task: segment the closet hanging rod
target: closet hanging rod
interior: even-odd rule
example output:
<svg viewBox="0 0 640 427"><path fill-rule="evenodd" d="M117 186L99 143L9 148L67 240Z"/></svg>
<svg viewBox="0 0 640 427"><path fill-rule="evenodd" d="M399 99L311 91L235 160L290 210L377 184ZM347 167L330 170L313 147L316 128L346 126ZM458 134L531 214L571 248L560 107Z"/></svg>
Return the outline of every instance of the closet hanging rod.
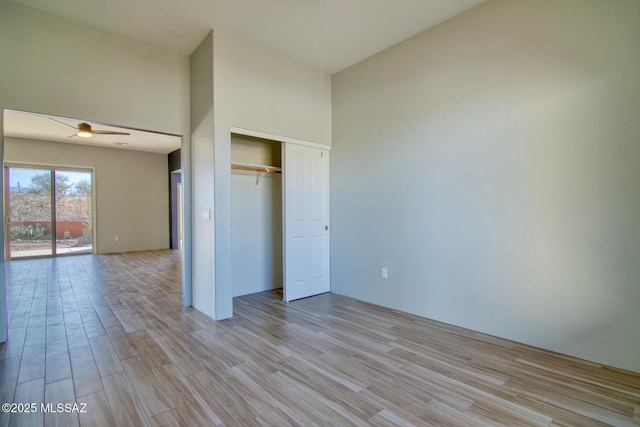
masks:
<svg viewBox="0 0 640 427"><path fill-rule="evenodd" d="M240 170L253 171L265 173L282 173L282 169L277 167L272 166L268 166L256 165L236 163L232 163L231 166L232 169Z"/></svg>

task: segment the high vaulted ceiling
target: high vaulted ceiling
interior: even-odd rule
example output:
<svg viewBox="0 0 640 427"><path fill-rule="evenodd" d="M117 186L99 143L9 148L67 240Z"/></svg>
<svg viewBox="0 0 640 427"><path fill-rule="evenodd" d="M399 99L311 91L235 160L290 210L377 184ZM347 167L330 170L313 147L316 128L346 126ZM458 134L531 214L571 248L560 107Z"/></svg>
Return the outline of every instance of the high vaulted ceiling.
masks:
<svg viewBox="0 0 640 427"><path fill-rule="evenodd" d="M190 54L212 28L225 30L313 65L322 65L330 74L339 71L484 1L479 0L98 0L14 0L19 3L160 46Z"/></svg>
<svg viewBox="0 0 640 427"><path fill-rule="evenodd" d="M18 3L175 51L190 55L212 28L225 30L260 45L268 47L312 65L322 67L329 73L335 73L379 52L480 3L485 0L12 0ZM51 120L45 116L5 110L4 134L8 136L123 149L167 153L181 147L179 137L118 128L98 123L89 123L97 129L131 132L131 136L117 137L98 134L92 138L69 138L70 129ZM56 117L73 125L82 120Z"/></svg>

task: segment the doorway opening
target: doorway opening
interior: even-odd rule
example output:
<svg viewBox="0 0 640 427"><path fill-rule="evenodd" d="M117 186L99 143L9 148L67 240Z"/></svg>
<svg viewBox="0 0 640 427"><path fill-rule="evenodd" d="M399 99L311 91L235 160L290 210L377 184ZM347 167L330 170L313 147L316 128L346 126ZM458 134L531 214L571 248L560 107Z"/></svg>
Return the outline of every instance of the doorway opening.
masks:
<svg viewBox="0 0 640 427"><path fill-rule="evenodd" d="M168 153L185 149L185 159L189 158L189 143L183 144L182 136L127 127L119 127L105 123L40 113L34 113L3 108L0 112L0 154L4 161L3 165L16 170L3 170L0 176L4 193L0 205L6 222L0 231L0 259L3 269L5 260L51 257L76 250L92 254L132 252L167 248L169 243L169 227L166 220L169 216L168 186L166 176ZM31 244L41 243L43 247L35 248L45 253L21 253L16 258L17 248L11 248L12 238L10 220L18 223L18 217L6 215L17 202L10 191L19 187L12 179L18 169L32 169L32 175L49 173L49 199L40 192L41 210L57 217L39 215L32 224L17 224L25 227L14 230L14 236L29 237ZM84 231L84 248L80 248L80 242L66 242L77 237L72 229L61 230L60 222L64 220L72 221L71 216L63 215L52 198L56 193L56 182L65 181L61 176L74 172L91 172L91 222L90 231ZM189 194L190 179L184 178L183 210L186 224L180 224L179 231L188 226L183 238L185 250L178 259L182 266L182 303L186 306L191 305L190 206ZM0 343L7 340L10 299L4 298L0 302ZM31 175L20 179L19 192L25 192L25 185L31 185ZM78 133L85 128L84 124L91 125L92 137L83 137ZM0 294L6 297L9 284L0 278ZM186 161L183 169L189 177L190 163ZM74 185L69 191L78 192ZM68 181L77 182L69 176Z"/></svg>
<svg viewBox="0 0 640 427"><path fill-rule="evenodd" d="M182 210L183 205L182 182L182 177L181 170L177 170L170 173L170 178L171 220L171 225L170 248L182 250L183 246L183 214Z"/></svg>
<svg viewBox="0 0 640 427"><path fill-rule="evenodd" d="M37 166L13 164L6 164L5 169L6 221L6 249L7 259L16 259L67 255L90 254L94 252L93 199L93 169L70 169L51 166Z"/></svg>

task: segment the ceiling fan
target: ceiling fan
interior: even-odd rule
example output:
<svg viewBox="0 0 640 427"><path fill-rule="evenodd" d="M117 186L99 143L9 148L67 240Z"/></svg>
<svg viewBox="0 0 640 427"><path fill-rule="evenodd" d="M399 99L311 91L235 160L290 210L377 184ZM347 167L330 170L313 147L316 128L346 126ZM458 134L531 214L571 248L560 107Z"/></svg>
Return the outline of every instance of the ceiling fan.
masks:
<svg viewBox="0 0 640 427"><path fill-rule="evenodd" d="M49 117L49 119L55 122L65 126L76 130L76 133L68 137L71 138L76 136L88 138L94 135L130 135L130 133L126 132L111 131L101 130L93 130L91 125L85 122L78 123L78 126L73 126L53 118Z"/></svg>

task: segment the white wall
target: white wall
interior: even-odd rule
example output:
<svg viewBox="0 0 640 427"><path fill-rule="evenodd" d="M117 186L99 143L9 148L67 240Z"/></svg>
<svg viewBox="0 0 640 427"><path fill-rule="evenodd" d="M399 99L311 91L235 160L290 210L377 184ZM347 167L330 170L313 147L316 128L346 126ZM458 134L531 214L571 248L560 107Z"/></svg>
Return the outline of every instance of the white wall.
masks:
<svg viewBox="0 0 640 427"><path fill-rule="evenodd" d="M297 61L272 50L259 46L220 30L214 30L213 35L213 105L215 136L214 134L212 164L194 166L194 175L214 173L213 183L207 182L202 190L215 195L213 206L214 230L200 233L194 228L194 233L204 247L215 247L214 283L196 280L195 276L205 277L212 270L212 266L196 262L194 266L194 289L200 286L214 289L215 319L230 318L232 311L231 200L230 144L231 127L240 128L318 143L330 144L331 115L330 86L329 76L321 74L320 69ZM199 206L194 204L194 227L198 227Z"/></svg>
<svg viewBox="0 0 640 427"><path fill-rule="evenodd" d="M232 284L234 297L279 288L283 286L282 231L282 174L262 174L257 181L257 172L238 170L233 170L231 174L232 228ZM236 135L231 136L231 162L281 167L281 148L279 143Z"/></svg>
<svg viewBox="0 0 640 427"><path fill-rule="evenodd" d="M163 154L149 153L125 150L100 148L53 142L11 138L5 138L5 162L88 168L94 168L95 192L96 204L95 221L97 244L96 248L98 253L106 253L164 249L169 248L169 230L167 156ZM119 242L114 241L115 236L119 236Z"/></svg>
<svg viewBox="0 0 640 427"><path fill-rule="evenodd" d="M0 4L0 56L2 63L0 70L0 107L86 119L130 127L185 135L184 153L189 154L189 65L187 57L118 35L2 0ZM185 206L189 207L190 180L189 176L190 164L183 162L183 168L186 172L184 183L186 200ZM4 325L0 325L0 341L3 340ZM190 270L188 266L184 269L188 281ZM185 248L185 260L191 249ZM184 224L188 233L190 224Z"/></svg>
<svg viewBox="0 0 640 427"><path fill-rule="evenodd" d="M640 174L639 77L640 73L640 2L633 0L542 0L529 1L491 0L333 76L333 142L331 171L332 263L332 291L461 326L615 366L640 371L640 261ZM380 267L389 268L389 280L380 279Z"/></svg>

